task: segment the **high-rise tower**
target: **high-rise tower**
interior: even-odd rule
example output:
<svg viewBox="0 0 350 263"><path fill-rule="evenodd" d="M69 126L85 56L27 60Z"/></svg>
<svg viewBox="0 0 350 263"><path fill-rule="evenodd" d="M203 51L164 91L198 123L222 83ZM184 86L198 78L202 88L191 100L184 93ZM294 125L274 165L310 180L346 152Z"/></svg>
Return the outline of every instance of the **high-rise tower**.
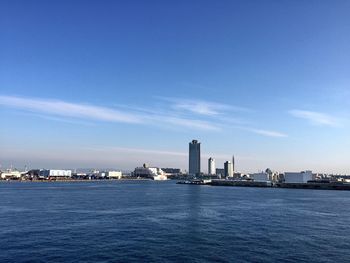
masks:
<svg viewBox="0 0 350 263"><path fill-rule="evenodd" d="M211 156L208 160L208 174L210 175L214 175L216 174L215 159L214 160Z"/></svg>
<svg viewBox="0 0 350 263"><path fill-rule="evenodd" d="M224 164L224 169L225 177L233 177L233 167L231 161L226 161Z"/></svg>
<svg viewBox="0 0 350 263"><path fill-rule="evenodd" d="M191 140L193 141L189 143L189 174L195 175L199 175L200 173L200 143L196 140Z"/></svg>
<svg viewBox="0 0 350 263"><path fill-rule="evenodd" d="M235 159L233 154L232 159L232 168L234 174L235 171Z"/></svg>

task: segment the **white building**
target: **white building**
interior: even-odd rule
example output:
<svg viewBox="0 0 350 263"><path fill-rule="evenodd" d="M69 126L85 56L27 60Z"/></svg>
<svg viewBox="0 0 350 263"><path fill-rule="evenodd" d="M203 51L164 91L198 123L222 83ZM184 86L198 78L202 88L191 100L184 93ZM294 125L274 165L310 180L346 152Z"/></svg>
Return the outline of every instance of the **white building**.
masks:
<svg viewBox="0 0 350 263"><path fill-rule="evenodd" d="M259 172L261 173L254 173L249 175L249 177L255 181L256 182L264 182L271 181L270 175L268 173L264 172Z"/></svg>
<svg viewBox="0 0 350 263"><path fill-rule="evenodd" d="M214 159L210 157L208 160L208 174L211 175L215 175L216 173L215 159Z"/></svg>
<svg viewBox="0 0 350 263"><path fill-rule="evenodd" d="M111 179L121 179L122 177L122 172L120 171L109 171L108 173L107 171L107 176Z"/></svg>
<svg viewBox="0 0 350 263"><path fill-rule="evenodd" d="M9 169L4 172L0 172L1 174L1 179L13 179L13 178L17 179L21 178L21 172L17 171L18 170L13 170Z"/></svg>
<svg viewBox="0 0 350 263"><path fill-rule="evenodd" d="M312 171L303 171L301 172L285 172L284 175L285 183L306 183L310 180L314 180L313 179Z"/></svg>
<svg viewBox="0 0 350 263"><path fill-rule="evenodd" d="M41 177L45 177L50 178L48 177L64 178L68 178L72 176L72 171L70 170L53 170L49 169L51 170L40 170L39 174Z"/></svg>

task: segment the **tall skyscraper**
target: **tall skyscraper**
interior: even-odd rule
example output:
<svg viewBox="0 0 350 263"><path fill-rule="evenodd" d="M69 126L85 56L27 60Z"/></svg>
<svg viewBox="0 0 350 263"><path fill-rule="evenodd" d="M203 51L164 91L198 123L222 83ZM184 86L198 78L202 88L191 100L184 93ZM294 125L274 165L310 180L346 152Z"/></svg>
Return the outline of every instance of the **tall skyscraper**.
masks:
<svg viewBox="0 0 350 263"><path fill-rule="evenodd" d="M233 167L231 161L226 161L224 164L225 177L233 177Z"/></svg>
<svg viewBox="0 0 350 263"><path fill-rule="evenodd" d="M189 174L195 175L199 175L200 173L200 150L200 143L196 140L191 140L193 141L189 143Z"/></svg>
<svg viewBox="0 0 350 263"><path fill-rule="evenodd" d="M233 154L232 159L232 165L233 175L235 171L235 159Z"/></svg>
<svg viewBox="0 0 350 263"><path fill-rule="evenodd" d="M214 175L216 174L215 159L214 160L211 156L208 160L208 174L210 175Z"/></svg>

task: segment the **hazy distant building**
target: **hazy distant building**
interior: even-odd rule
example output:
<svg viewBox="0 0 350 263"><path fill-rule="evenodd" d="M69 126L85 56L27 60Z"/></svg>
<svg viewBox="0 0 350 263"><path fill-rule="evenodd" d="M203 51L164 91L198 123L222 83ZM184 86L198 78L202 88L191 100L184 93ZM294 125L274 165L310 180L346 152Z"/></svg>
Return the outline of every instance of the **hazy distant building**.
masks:
<svg viewBox="0 0 350 263"><path fill-rule="evenodd" d="M19 179L21 176L21 172L17 171L18 170L13 170L9 169L9 170L2 172L0 170L0 178L3 179Z"/></svg>
<svg viewBox="0 0 350 263"><path fill-rule="evenodd" d="M232 159L232 165L233 175L235 171L235 159L233 154Z"/></svg>
<svg viewBox="0 0 350 263"><path fill-rule="evenodd" d="M216 168L216 175L219 176L224 176L225 172L226 171L222 168Z"/></svg>
<svg viewBox="0 0 350 263"><path fill-rule="evenodd" d="M182 172L180 168L161 168L165 173L170 174L181 174Z"/></svg>
<svg viewBox="0 0 350 263"><path fill-rule="evenodd" d="M226 161L224 164L225 177L233 177L233 169L232 162L230 161Z"/></svg>
<svg viewBox="0 0 350 263"><path fill-rule="evenodd" d="M189 143L189 174L196 175L200 174L200 157L200 143L196 140L191 140L193 141Z"/></svg>
<svg viewBox="0 0 350 263"><path fill-rule="evenodd" d="M107 177L111 179L121 179L122 177L122 172L120 171L108 171L107 173Z"/></svg>
<svg viewBox="0 0 350 263"><path fill-rule="evenodd" d="M210 157L208 160L208 174L210 175L214 175L216 174L215 159L214 159Z"/></svg>
<svg viewBox="0 0 350 263"><path fill-rule="evenodd" d="M250 174L250 178L257 182L264 182L271 181L270 175L266 172L259 172L261 173L256 173Z"/></svg>
<svg viewBox="0 0 350 263"><path fill-rule="evenodd" d="M285 182L286 183L307 183L307 181L312 180L313 180L313 176L312 171L304 171L302 172L285 172L284 176Z"/></svg>
<svg viewBox="0 0 350 263"><path fill-rule="evenodd" d="M45 170L40 170L39 175L40 177L49 178L70 178L72 175L72 171L70 170L49 170L43 169Z"/></svg>

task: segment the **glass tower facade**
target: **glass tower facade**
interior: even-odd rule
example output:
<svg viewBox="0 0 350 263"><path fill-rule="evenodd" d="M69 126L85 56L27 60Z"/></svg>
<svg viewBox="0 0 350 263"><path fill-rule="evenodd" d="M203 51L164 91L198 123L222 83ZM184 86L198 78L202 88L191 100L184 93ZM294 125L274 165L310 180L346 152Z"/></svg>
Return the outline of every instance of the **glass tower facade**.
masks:
<svg viewBox="0 0 350 263"><path fill-rule="evenodd" d="M200 156L200 143L196 140L191 140L193 141L189 143L189 174L195 175L199 175L200 173L200 165L201 167L200 161L201 157Z"/></svg>

